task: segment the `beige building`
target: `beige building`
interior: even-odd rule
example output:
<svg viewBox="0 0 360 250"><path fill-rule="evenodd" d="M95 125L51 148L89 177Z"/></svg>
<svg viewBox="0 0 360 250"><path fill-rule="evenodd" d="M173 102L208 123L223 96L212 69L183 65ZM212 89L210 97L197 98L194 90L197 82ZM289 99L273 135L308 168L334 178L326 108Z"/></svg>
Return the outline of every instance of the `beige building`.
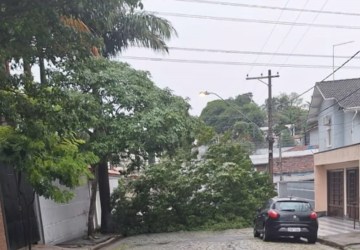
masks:
<svg viewBox="0 0 360 250"><path fill-rule="evenodd" d="M360 150L360 114L357 113L360 111L360 79L349 79L316 83L309 112L308 121L308 127L310 127L310 144L319 144L319 152L314 155L315 206L315 210L330 216L359 219L359 172Z"/></svg>

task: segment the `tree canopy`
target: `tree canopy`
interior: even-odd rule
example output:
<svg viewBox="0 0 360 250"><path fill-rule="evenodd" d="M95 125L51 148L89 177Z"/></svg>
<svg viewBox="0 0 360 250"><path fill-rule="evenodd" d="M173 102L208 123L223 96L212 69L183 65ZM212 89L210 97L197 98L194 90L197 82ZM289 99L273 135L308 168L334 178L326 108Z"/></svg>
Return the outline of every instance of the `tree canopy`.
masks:
<svg viewBox="0 0 360 250"><path fill-rule="evenodd" d="M273 187L267 175L253 170L246 149L240 144L225 140L221 140L216 144L211 145L205 155L203 161L199 161L181 154L170 160L163 159L160 163L152 165L146 167L144 172L135 180L122 180L119 186L112 197L112 201L114 212L114 219L117 230L124 235L144 233L166 232L175 230L214 229L240 228L251 225L254 212L265 200L274 195Z"/></svg>
<svg viewBox="0 0 360 250"><path fill-rule="evenodd" d="M252 149L256 147L263 147L265 135L260 130L261 126L267 127L267 99L262 107L252 101L252 93L245 93L234 98L230 98L225 100L216 100L208 103L201 113L200 117L205 123L205 124L214 128L217 133L229 136L235 140L241 141L246 144ZM286 94L282 93L272 98L272 105L274 130L275 136L283 135L282 142L283 146L292 146L295 142L293 138L294 135L302 134L306 123L307 107L296 93Z"/></svg>
<svg viewBox="0 0 360 250"><path fill-rule="evenodd" d="M232 138L239 141L255 144L262 143L263 139L262 133L259 128L265 124L266 113L256 104L252 100L252 93L245 93L234 98L236 99L231 98L224 100L217 100L209 102L202 112L200 117L205 123L205 124L214 128L216 132L221 134L226 133L230 133Z"/></svg>

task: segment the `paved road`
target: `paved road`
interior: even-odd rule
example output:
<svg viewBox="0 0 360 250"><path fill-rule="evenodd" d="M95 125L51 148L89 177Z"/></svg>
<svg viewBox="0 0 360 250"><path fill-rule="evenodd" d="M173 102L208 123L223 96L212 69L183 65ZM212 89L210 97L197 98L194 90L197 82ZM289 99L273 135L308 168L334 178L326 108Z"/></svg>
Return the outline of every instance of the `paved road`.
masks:
<svg viewBox="0 0 360 250"><path fill-rule="evenodd" d="M295 241L291 239L284 239L274 242L264 242L261 240L252 236L252 229L241 229L239 230L229 230L218 232L183 232L143 235L130 237L123 239L108 247L102 249L109 250L191 250L224 250L235 250L240 249L253 250L259 250L263 249L268 250L289 250L309 250L313 249L322 250L332 250L336 249L319 243L313 244L307 244L306 240L302 241Z"/></svg>

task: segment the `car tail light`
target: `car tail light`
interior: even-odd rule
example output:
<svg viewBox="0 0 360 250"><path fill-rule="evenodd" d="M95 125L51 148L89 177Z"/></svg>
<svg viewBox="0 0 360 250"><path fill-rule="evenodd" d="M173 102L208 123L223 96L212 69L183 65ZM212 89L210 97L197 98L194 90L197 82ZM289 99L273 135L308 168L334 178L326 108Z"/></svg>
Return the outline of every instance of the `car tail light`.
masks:
<svg viewBox="0 0 360 250"><path fill-rule="evenodd" d="M316 212L312 212L310 215L310 217L311 219L316 220L317 218L317 213Z"/></svg>
<svg viewBox="0 0 360 250"><path fill-rule="evenodd" d="M269 218L273 219L277 219L279 216L279 214L274 210L269 210L268 213Z"/></svg>

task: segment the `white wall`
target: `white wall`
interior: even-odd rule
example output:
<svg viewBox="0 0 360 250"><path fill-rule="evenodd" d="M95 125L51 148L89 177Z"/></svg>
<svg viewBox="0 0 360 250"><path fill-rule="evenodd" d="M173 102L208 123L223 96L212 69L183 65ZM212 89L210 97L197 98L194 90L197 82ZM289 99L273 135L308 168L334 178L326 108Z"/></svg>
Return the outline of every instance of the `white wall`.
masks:
<svg viewBox="0 0 360 250"><path fill-rule="evenodd" d="M86 185L79 187L74 190L75 194L75 198L67 204L58 204L51 200L46 199L43 197L39 197L39 203L41 214L41 218L44 236L44 244L56 244L84 236L87 231L87 220L89 208L90 198L89 188L87 184Z"/></svg>
<svg viewBox="0 0 360 250"><path fill-rule="evenodd" d="M113 192L118 186L119 177L109 176L109 181L110 191L111 195Z"/></svg>

